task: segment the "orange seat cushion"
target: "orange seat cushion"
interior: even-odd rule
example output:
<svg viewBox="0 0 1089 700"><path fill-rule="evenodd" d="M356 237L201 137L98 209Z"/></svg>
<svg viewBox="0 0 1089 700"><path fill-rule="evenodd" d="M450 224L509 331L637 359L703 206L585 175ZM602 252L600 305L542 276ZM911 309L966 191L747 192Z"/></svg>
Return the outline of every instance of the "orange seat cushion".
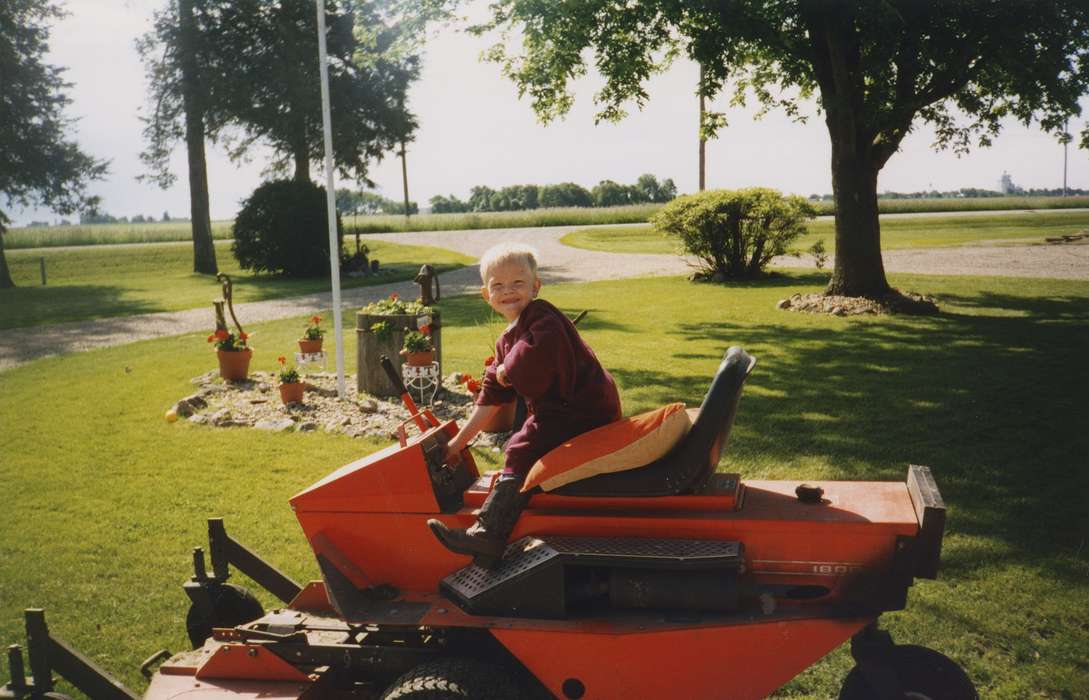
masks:
<svg viewBox="0 0 1089 700"><path fill-rule="evenodd" d="M673 403L649 412L622 419L582 434L556 447L536 462L530 470L522 488L523 493L539 485L544 491L550 491L566 484L600 474L622 471L640 467L666 455L691 427L691 420L683 403Z"/></svg>

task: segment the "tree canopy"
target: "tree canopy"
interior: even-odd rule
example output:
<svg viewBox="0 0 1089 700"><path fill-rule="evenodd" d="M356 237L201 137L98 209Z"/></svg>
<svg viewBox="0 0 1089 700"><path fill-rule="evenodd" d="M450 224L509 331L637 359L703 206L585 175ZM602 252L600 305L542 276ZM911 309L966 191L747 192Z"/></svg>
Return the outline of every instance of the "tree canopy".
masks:
<svg viewBox="0 0 1089 700"><path fill-rule="evenodd" d="M490 21L475 27L476 32L500 31L501 40L487 53L516 84L545 122L567 113L573 101L569 83L586 73L589 60L605 81L597 95L598 119L619 120L630 105L642 107L649 98L645 82L683 54L703 67L698 93L711 97L728 87L733 105L757 101L762 112L778 107L800 120L803 100L815 95L832 143L832 176L836 202L836 261L829 292L880 297L889 291L882 266L876 202L877 174L919 121L935 128L935 146L963 153L974 145L989 145L1006 118L1033 123L1062 138L1066 118L1081 113L1077 100L1089 90L1089 12L1085 3L1044 0L956 0L861 2L842 0L691 1L649 0L586 0L544 3L534 0L496 0ZM709 113L703 129L710 132L726 123L722 114ZM1082 146L1089 145L1089 129L1082 132Z"/></svg>
<svg viewBox="0 0 1089 700"><path fill-rule="evenodd" d="M68 135L73 121L65 117L64 111L70 101L64 91L70 86L62 79L63 69L43 62L50 36L49 24L64 14L56 4L47 0L7 0L0 4L0 74L3 96L0 100L0 203L3 207L41 205L62 213L71 213L86 203L86 186L106 173L107 163L87 155ZM3 233L9 220L0 207L0 289L13 286L3 251Z"/></svg>
<svg viewBox="0 0 1089 700"><path fill-rule="evenodd" d="M316 15L313 0L192 0L205 124L209 138L224 140L233 159L246 158L255 142L270 145L275 153L269 169L273 172L293 171L295 179L309 179L309 164L322 161L323 149ZM403 140L410 140L417 123L404 104L407 87L418 75L418 62L409 26L399 22L388 3L327 0L326 13L334 160L343 177L366 181L368 161L379 158ZM184 137L184 116L177 16L169 10L158 14L155 27L139 45L151 76L145 134L148 143L143 158L161 185L172 181L166 164L173 146Z"/></svg>

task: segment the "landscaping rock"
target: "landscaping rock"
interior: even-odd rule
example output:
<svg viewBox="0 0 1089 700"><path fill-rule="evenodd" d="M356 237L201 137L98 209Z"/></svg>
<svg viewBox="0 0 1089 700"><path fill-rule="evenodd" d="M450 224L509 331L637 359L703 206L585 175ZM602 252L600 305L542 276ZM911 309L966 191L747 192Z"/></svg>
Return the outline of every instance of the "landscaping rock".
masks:
<svg viewBox="0 0 1089 700"><path fill-rule="evenodd" d="M910 292L904 293L893 289L884 299L872 299L861 297L851 297L813 293L805 295L797 294L792 295L789 300L781 300L775 307L779 309L798 312L831 314L839 317L866 314L880 314L901 313L919 315L930 315L940 312L934 298Z"/></svg>
<svg viewBox="0 0 1089 700"><path fill-rule="evenodd" d="M194 378L189 381L195 385L201 385L213 381L218 375L218 370L213 370Z"/></svg>
<svg viewBox="0 0 1089 700"><path fill-rule="evenodd" d="M283 432L295 429L295 422L289 418L282 418L278 419L272 418L258 420L254 425L255 428L273 432Z"/></svg>
<svg viewBox="0 0 1089 700"><path fill-rule="evenodd" d="M310 394L315 394L324 397L337 397L338 393L336 388L328 388L308 382L306 386L305 391Z"/></svg>
<svg viewBox="0 0 1089 700"><path fill-rule="evenodd" d="M186 417L191 416L194 412L193 406L185 399L182 399L175 403L172 409L178 417Z"/></svg>
<svg viewBox="0 0 1089 700"><path fill-rule="evenodd" d="M221 409L216 411L209 416L209 423L218 427L225 427L224 424L232 420L231 412L225 408Z"/></svg>
<svg viewBox="0 0 1089 700"><path fill-rule="evenodd" d="M341 400L337 395L335 374L324 372L304 375L308 386L303 403L283 405L275 391L275 372L254 372L248 381L224 383L214 371L200 377L204 382L196 393L179 401L188 403L191 409L188 418L191 423L219 427L254 427L264 430L289 429L287 425L300 432L318 430L358 437L368 436L395 440L397 427L410 417L398 399L384 399L357 393L354 377L347 377L347 396ZM440 421L456 420L463 424L473 409L472 398L456 380L456 373L438 389L430 407ZM482 434L477 443L485 447L501 448L510 434ZM418 431L411 422L407 428L410 436ZM195 396L199 401L190 401Z"/></svg>
<svg viewBox="0 0 1089 700"><path fill-rule="evenodd" d="M207 407L207 403L202 394L199 392L181 399L186 403L194 410L198 410Z"/></svg>

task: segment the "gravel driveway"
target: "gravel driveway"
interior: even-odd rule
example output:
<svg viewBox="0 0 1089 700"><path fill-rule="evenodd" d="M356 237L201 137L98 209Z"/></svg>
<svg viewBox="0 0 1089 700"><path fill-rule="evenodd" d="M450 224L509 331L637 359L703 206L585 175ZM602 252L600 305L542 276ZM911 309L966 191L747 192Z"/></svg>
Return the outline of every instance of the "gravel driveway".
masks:
<svg viewBox="0 0 1089 700"><path fill-rule="evenodd" d="M686 274L693 268L683 259L673 255L618 254L572 248L558 243L565 234L586 226L565 226L561 227L378 234L369 237L391 242L442 247L476 257L496 242L508 240L523 241L533 245L541 252L543 281L551 284L646 276ZM211 307L5 330L0 335L0 371L43 357L122 344L157 337L207 331L214 323ZM1067 245L995 246L981 245L952 248L894 250L883 253L886 271L937 274L1089 279L1089 245ZM275 300L237 304L236 313L249 324L301 315L332 306L330 292ZM396 293L415 298L419 289L410 282L403 282L343 291L344 325L355 323L351 311L368 302ZM443 293L449 295L477 291L480 285L477 267L471 266L440 276ZM786 267L812 267L810 259L783 257L773 263Z"/></svg>

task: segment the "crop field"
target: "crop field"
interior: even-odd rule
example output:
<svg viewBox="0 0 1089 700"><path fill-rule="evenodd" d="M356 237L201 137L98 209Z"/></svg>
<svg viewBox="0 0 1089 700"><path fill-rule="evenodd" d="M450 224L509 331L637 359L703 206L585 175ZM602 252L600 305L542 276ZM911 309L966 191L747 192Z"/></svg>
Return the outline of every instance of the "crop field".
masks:
<svg viewBox="0 0 1089 700"><path fill-rule="evenodd" d="M77 246L112 244L130 244L175 241L187 241L192 239L191 224L187 221L172 221L168 222L105 224L14 228L5 234L4 249L17 249L41 247ZM230 239L232 220L212 221L213 238L217 240Z"/></svg>
<svg viewBox="0 0 1089 700"><path fill-rule="evenodd" d="M345 235L392 232L538 227L568 225L593 225L645 223L662 205L657 203L605 208L554 208L522 211L416 215L408 218L394 215L342 216ZM6 249L64 246L180 241L191 240L190 223L181 221L161 223L77 225L68 226L13 228L5 234L4 245ZM932 199L879 199L880 213L903 213L1082 208L1089 207L1089 197L1002 197L998 198ZM213 222L213 237L218 240L230 238L231 220ZM815 206L821 215L833 214L834 209L830 202L816 202Z"/></svg>

